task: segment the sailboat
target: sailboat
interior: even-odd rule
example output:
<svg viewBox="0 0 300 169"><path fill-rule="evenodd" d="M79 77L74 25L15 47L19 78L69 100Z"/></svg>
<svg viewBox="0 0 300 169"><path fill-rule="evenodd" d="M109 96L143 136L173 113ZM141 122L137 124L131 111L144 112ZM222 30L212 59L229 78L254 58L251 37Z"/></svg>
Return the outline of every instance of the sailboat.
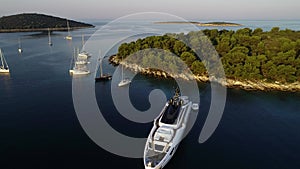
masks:
<svg viewBox="0 0 300 169"><path fill-rule="evenodd" d="M82 33L82 53L81 51L78 55L79 57L88 59L90 56L90 54L84 50L84 42L85 44L84 40L84 36Z"/></svg>
<svg viewBox="0 0 300 169"><path fill-rule="evenodd" d="M70 30L69 21L67 19L67 24L68 34L65 38L65 39L70 40L72 40L72 35L71 37Z"/></svg>
<svg viewBox="0 0 300 169"><path fill-rule="evenodd" d="M73 75L85 75L90 74L90 71L88 69L86 64L83 64L78 61L78 51L77 53L75 49L74 48L74 53L71 66L73 66L69 71L70 74Z"/></svg>
<svg viewBox="0 0 300 169"><path fill-rule="evenodd" d="M100 76L95 78L96 83L97 82L110 80L112 77L111 75L107 74L103 74L102 62L104 58L105 57L100 57L99 61L100 75ZM99 50L99 54L100 56L100 52Z"/></svg>
<svg viewBox="0 0 300 169"><path fill-rule="evenodd" d="M48 27L48 42L49 46L52 46L53 45L51 39L50 27L49 29Z"/></svg>
<svg viewBox="0 0 300 169"><path fill-rule="evenodd" d="M128 78L124 78L124 67L125 66L121 65L122 66L122 70L121 74L122 78L118 85L120 87L126 86L127 85L131 83L131 80ZM122 60L123 62L123 58L122 56Z"/></svg>
<svg viewBox="0 0 300 169"><path fill-rule="evenodd" d="M0 73L9 73L9 68L4 56L4 53L3 55L2 51L0 47L0 58L1 62L0 69Z"/></svg>
<svg viewBox="0 0 300 169"><path fill-rule="evenodd" d="M18 41L19 47L18 48L18 52L21 53L23 52L21 45L21 41L19 37Z"/></svg>
<svg viewBox="0 0 300 169"><path fill-rule="evenodd" d="M77 57L75 61L76 64L79 65L84 65L89 63L88 60L89 59L85 56L81 55L80 56L79 49L77 49Z"/></svg>

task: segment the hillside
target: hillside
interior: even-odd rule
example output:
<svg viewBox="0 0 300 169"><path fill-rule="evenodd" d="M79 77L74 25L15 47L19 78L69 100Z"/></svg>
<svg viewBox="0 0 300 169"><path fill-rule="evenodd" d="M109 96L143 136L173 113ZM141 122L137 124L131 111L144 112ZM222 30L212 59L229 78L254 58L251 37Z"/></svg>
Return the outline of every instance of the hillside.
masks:
<svg viewBox="0 0 300 169"><path fill-rule="evenodd" d="M49 28L52 30L66 30L67 28L67 19L65 18L61 18L42 14L30 13L23 13L25 14L20 14L8 16L4 16L0 18L0 32L24 32L41 31L45 30ZM68 20L71 29L94 27L93 25L75 21L71 20Z"/></svg>

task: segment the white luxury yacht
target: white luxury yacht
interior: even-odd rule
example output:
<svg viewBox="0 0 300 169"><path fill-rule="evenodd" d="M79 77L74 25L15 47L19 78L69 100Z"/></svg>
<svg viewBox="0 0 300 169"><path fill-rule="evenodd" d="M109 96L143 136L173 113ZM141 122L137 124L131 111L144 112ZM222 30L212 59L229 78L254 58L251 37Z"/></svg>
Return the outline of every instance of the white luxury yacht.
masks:
<svg viewBox="0 0 300 169"><path fill-rule="evenodd" d="M187 96L180 96L178 88L176 90L175 95L168 101L160 114L154 121L154 125L149 135L145 146L144 153L144 165L146 169L161 169L167 164L174 154L178 146L182 139L183 139L187 121L192 107L192 103Z"/></svg>

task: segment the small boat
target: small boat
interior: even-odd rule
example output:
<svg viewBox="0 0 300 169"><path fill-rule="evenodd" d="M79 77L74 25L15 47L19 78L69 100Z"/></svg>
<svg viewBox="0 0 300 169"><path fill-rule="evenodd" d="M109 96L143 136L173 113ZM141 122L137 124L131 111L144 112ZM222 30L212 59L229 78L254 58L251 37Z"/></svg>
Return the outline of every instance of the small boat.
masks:
<svg viewBox="0 0 300 169"><path fill-rule="evenodd" d="M21 53L23 52L21 45L21 41L19 37L18 41L19 47L18 48L18 52Z"/></svg>
<svg viewBox="0 0 300 169"><path fill-rule="evenodd" d="M70 31L69 21L67 19L67 26L68 34L65 38L65 39L70 40L72 40L72 37Z"/></svg>
<svg viewBox="0 0 300 169"><path fill-rule="evenodd" d="M9 67L7 63L3 53L2 52L1 47L0 50L0 58L1 62L0 69L0 73L9 73Z"/></svg>
<svg viewBox="0 0 300 169"><path fill-rule="evenodd" d="M50 28L48 28L48 45L50 46L54 45L52 44L51 35Z"/></svg>
<svg viewBox="0 0 300 169"><path fill-rule="evenodd" d="M154 125L149 135L145 146L144 153L144 157L143 161L144 163L145 169L162 169L170 160L173 156L179 145L184 136L185 129L186 129L188 118L191 111L192 103L187 96L180 96L178 87L175 94L166 104L158 117L154 121Z"/></svg>
<svg viewBox="0 0 300 169"><path fill-rule="evenodd" d="M193 111L194 110L198 110L199 108L199 104L197 103L193 103L192 106Z"/></svg>
<svg viewBox="0 0 300 169"><path fill-rule="evenodd" d="M102 64L103 58L100 58L99 61L100 75L100 76L95 78L95 80L96 82L107 81L112 79L112 76L108 74L103 74ZM100 52L99 53L100 55Z"/></svg>
<svg viewBox="0 0 300 169"><path fill-rule="evenodd" d="M76 68L76 69L69 70L69 73L73 75L86 75L90 74L90 71L86 69L80 69Z"/></svg>
<svg viewBox="0 0 300 169"><path fill-rule="evenodd" d="M130 84L131 82L132 81L128 78L124 78L124 67L122 64L121 72L121 76L122 76L121 80L118 85L120 87L122 87ZM123 58L122 56L122 60L123 62Z"/></svg>
<svg viewBox="0 0 300 169"><path fill-rule="evenodd" d="M87 56L82 54L83 53L79 53L79 49L77 49L77 53L78 53L75 61L77 65L85 65L89 63L88 61L88 57Z"/></svg>
<svg viewBox="0 0 300 169"><path fill-rule="evenodd" d="M125 86L131 83L131 80L127 78L122 79L119 83L118 86L121 87Z"/></svg>
<svg viewBox="0 0 300 169"><path fill-rule="evenodd" d="M76 63L78 65L85 65L89 63L91 63L84 59L81 60L77 60Z"/></svg>
<svg viewBox="0 0 300 169"><path fill-rule="evenodd" d="M86 51L84 49L84 43L85 43L84 39L84 35L82 35L82 53L81 51L78 55L79 57L88 59L91 55Z"/></svg>
<svg viewBox="0 0 300 169"><path fill-rule="evenodd" d="M71 64L72 67L70 68L69 73L72 75L85 75L90 74L90 72L87 67L87 62L86 62L83 60L78 60L78 51L77 54L75 49L74 48L74 53L72 61L73 64Z"/></svg>

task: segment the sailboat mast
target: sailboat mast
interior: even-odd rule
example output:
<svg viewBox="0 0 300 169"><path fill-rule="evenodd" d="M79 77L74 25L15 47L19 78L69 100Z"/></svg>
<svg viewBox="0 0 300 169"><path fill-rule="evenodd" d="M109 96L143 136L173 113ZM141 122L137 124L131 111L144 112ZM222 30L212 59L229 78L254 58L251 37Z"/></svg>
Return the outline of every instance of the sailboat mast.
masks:
<svg viewBox="0 0 300 169"><path fill-rule="evenodd" d="M48 28L48 44L51 46L52 45L50 32L50 28Z"/></svg>
<svg viewBox="0 0 300 169"><path fill-rule="evenodd" d="M102 62L103 58L101 56L101 50L99 50L99 63L100 73L100 77L103 77L103 75Z"/></svg>
<svg viewBox="0 0 300 169"><path fill-rule="evenodd" d="M67 19L67 24L68 34L70 37L70 30L69 21Z"/></svg>
<svg viewBox="0 0 300 169"><path fill-rule="evenodd" d="M82 49L84 46L84 35L82 33Z"/></svg>
<svg viewBox="0 0 300 169"><path fill-rule="evenodd" d="M122 71L121 69L122 77L121 75L122 79L123 81L124 79L124 72L123 68L124 70L123 66L122 61L123 63L123 55L122 58L121 64L122 68Z"/></svg>
<svg viewBox="0 0 300 169"><path fill-rule="evenodd" d="M103 58L100 58L100 77L102 77L103 76L102 63Z"/></svg>
<svg viewBox="0 0 300 169"><path fill-rule="evenodd" d="M3 69L4 68L4 64L2 51L0 48L0 56Z"/></svg>

